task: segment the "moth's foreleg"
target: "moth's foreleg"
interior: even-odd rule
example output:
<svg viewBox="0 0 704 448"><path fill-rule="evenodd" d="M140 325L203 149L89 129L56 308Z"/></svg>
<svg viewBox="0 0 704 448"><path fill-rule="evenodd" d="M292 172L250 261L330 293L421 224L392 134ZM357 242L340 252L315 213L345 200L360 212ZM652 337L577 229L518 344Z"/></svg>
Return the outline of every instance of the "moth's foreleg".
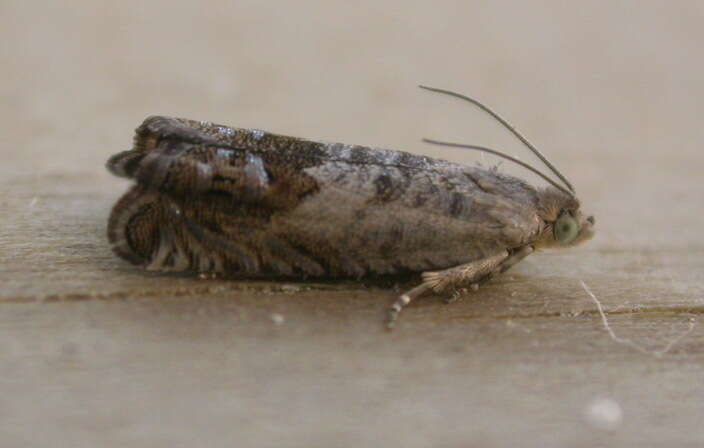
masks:
<svg viewBox="0 0 704 448"><path fill-rule="evenodd" d="M465 264L441 271L427 272L423 273L422 277L424 281L435 293L440 294L451 292L455 292L459 288L469 287L473 289L477 289L479 284L485 282L499 271L503 263L511 258L508 250L503 250L497 254Z"/></svg>
<svg viewBox="0 0 704 448"><path fill-rule="evenodd" d="M478 289L479 285L487 281L497 274L504 272L534 251L533 246L525 246L512 253L507 250L502 251L494 255L472 262L441 271L427 272L422 274L423 284L401 295L388 310L387 321L387 327L392 328L402 309L416 298L430 291L440 294L452 292L452 298L448 301L454 301L458 296L457 292L459 288L469 287L474 290Z"/></svg>
<svg viewBox="0 0 704 448"><path fill-rule="evenodd" d="M534 246L524 246L512 254L499 265L497 273L502 273L506 271L519 262L527 256L534 252Z"/></svg>
<svg viewBox="0 0 704 448"><path fill-rule="evenodd" d="M423 283L419 286L401 295L391 306L388 310L387 319L387 326L389 329L393 327L398 316L403 308L416 298L428 292L442 293L453 287L460 285L467 285L478 281L489 274L503 261L509 257L508 251L503 251L489 257L441 271L427 272L423 273Z"/></svg>
<svg viewBox="0 0 704 448"><path fill-rule="evenodd" d="M506 271L519 262L534 251L533 246L525 246L513 252L504 251L499 254L454 268L444 271L424 273L422 278L427 282L433 282L433 291L437 293L447 293L451 291L453 295L449 296L448 303L456 300L460 296L459 289L468 287L474 291L478 290L479 285L488 281L495 276Z"/></svg>

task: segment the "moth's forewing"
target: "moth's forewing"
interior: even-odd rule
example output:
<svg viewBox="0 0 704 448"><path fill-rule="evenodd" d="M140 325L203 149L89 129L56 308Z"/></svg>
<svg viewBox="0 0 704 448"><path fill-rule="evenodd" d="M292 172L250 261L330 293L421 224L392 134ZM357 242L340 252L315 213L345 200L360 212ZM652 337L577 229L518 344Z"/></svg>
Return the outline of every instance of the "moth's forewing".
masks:
<svg viewBox="0 0 704 448"><path fill-rule="evenodd" d="M134 178L140 185L116 205L110 227L111 240L120 256L156 269L206 270L262 274L354 276L440 269L475 260L499 250L516 247L534 238L542 229L542 222L536 214L537 190L522 181L491 171L459 165L399 151L381 150L355 145L317 142L188 120L152 116L138 129L133 150L114 156L108 164L112 172Z"/></svg>

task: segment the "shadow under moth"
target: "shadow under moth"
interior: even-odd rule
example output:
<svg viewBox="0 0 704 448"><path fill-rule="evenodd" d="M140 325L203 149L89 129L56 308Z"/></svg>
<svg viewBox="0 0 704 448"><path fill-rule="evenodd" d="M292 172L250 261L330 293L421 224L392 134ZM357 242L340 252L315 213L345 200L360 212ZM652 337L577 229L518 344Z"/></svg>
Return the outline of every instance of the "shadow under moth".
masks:
<svg viewBox="0 0 704 448"><path fill-rule="evenodd" d="M422 283L403 294L388 308L387 323L391 329L402 308L421 295L431 292L455 298L465 288L476 290L480 284L505 271L537 249L573 246L592 237L594 219L581 214L574 188L540 152L500 116L477 100L446 90L423 87L471 102L495 118L537 155L562 184L520 160L485 147L425 140L431 143L488 152L518 164L541 176L551 185L541 189L492 168L473 167L404 152L337 143L326 143L278 135L258 130L234 128L208 122L158 116L149 117L137 128L133 149L113 155L107 162L108 171L136 182L113 207L108 226L108 238L116 255L149 270L206 273L255 277L340 278L421 273Z"/></svg>

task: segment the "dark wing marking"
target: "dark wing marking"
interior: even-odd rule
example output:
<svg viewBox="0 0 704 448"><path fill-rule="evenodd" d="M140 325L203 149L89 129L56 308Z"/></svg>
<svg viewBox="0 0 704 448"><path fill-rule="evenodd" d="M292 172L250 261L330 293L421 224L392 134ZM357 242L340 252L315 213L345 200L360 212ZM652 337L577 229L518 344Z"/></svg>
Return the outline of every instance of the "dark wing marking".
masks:
<svg viewBox="0 0 704 448"><path fill-rule="evenodd" d="M269 187L270 176L265 169L263 160L259 156L243 150L239 151L226 150L216 147L205 147L182 141L164 140L157 147L142 158L133 177L142 185L170 194L193 196L210 192L218 192L231 194L240 200L257 201Z"/></svg>
<svg viewBox="0 0 704 448"><path fill-rule="evenodd" d="M108 223L108 237L114 251L118 255L134 264L141 265L150 270L173 271L221 272L235 272L255 274L260 271L260 261L255 251L236 241L232 241L222 238L219 234L204 227L194 219L193 210L184 211L178 204L164 195L138 185L131 188L118 202L113 209Z"/></svg>
<svg viewBox="0 0 704 448"><path fill-rule="evenodd" d="M144 266L147 270L211 272L250 275L322 276L327 272L314 256L302 248L293 246L284 235L278 235L272 232L268 216L255 210L247 210L246 205L236 214L214 202L170 197L140 185L131 188L118 202L113 209L108 223L108 237L114 251L119 256L135 264Z"/></svg>
<svg viewBox="0 0 704 448"><path fill-rule="evenodd" d="M116 154L109 159L106 165L110 172L121 177L134 178L138 170L141 160L157 147L165 139L195 144L217 144L218 140L192 126L185 120L159 116L150 116L136 129L135 133L133 149Z"/></svg>
<svg viewBox="0 0 704 448"><path fill-rule="evenodd" d="M277 208L291 208L303 197L317 190L318 186L312 179L301 172L303 168L319 164L324 153L319 143L257 131L235 128L183 119L156 116L148 118L137 128L133 150L119 153L110 158L107 164L108 169L116 175L135 179L139 183L162 192L178 195L227 194L239 201L259 203L264 207Z"/></svg>
<svg viewBox="0 0 704 448"><path fill-rule="evenodd" d="M107 163L107 168L117 176L133 178L137 170L134 164L127 162L139 159L160 146L161 141L170 140L190 144L194 147L215 147L237 151L248 151L265 155L269 158L275 158L293 168L298 169L318 164L325 156L322 143L292 137L279 135L257 130L230 127L206 122L159 116L150 116L136 130L132 149L113 156Z"/></svg>

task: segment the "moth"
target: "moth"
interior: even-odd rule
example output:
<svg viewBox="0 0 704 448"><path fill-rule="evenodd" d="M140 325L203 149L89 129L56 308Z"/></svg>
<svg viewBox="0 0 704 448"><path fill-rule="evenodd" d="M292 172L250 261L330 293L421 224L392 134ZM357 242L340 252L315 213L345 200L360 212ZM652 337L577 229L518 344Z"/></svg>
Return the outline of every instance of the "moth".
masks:
<svg viewBox="0 0 704 448"><path fill-rule="evenodd" d="M152 271L174 271L256 277L343 278L421 273L420 285L400 295L388 309L387 324L391 329L403 307L425 293L445 294L451 299L466 289L473 289L540 249L576 246L593 236L594 217L583 215L572 184L506 120L479 101L448 90L421 87L468 101L492 116L518 138L545 164L561 183L516 158L486 147L424 140L434 144L484 151L516 163L545 179L550 186L539 188L495 169L464 165L405 152L339 143L326 143L192 120L159 116L148 117L137 129L132 149L114 155L106 162L109 172L136 182L113 207L108 224L108 238L114 252L123 259Z"/></svg>

